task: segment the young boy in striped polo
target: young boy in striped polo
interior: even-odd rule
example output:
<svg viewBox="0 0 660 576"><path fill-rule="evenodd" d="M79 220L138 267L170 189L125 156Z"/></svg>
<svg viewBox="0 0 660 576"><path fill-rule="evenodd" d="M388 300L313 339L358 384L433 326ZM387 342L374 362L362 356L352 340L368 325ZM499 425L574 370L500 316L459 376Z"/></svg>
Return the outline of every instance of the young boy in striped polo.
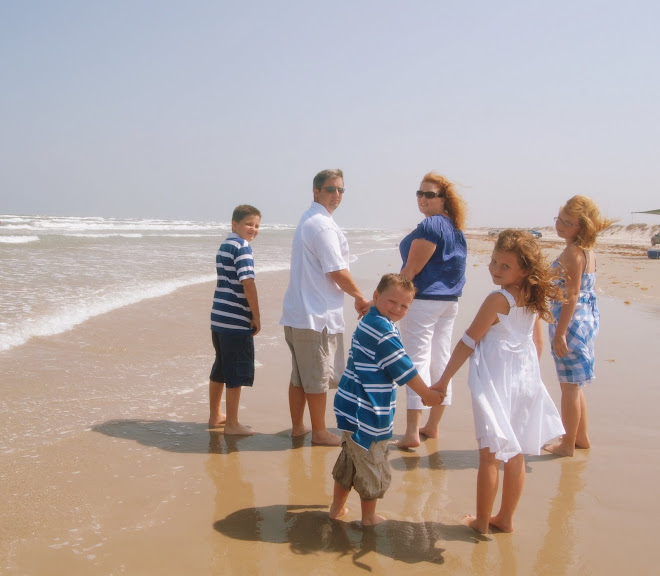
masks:
<svg viewBox="0 0 660 576"><path fill-rule="evenodd" d="M342 450L333 469L334 495L329 514L332 519L341 518L348 510L345 505L352 486L357 491L361 499L362 526L377 525L386 519L375 513L377 499L382 498L391 481L391 470L387 459L388 441L392 436L397 387L406 384L418 394L426 405L442 404L443 396L426 386L403 347L398 330L394 323L404 317L414 297L415 289L412 282L399 274L386 274L381 279L373 296L373 304L368 313L360 321L353 335L348 362L334 400L334 408L339 428L342 432Z"/></svg>
<svg viewBox="0 0 660 576"><path fill-rule="evenodd" d="M259 231L261 212L250 204L237 206L232 215L232 232L221 245L216 255L217 282L211 314L212 340L216 355L209 382L209 397L210 407L209 428L224 425L224 434L252 435L255 431L239 422L238 415L241 387L254 385L254 345L253 338L260 330L260 316L252 251L249 242L255 239ZM221 398L225 385L227 389L226 400L226 417L221 411Z"/></svg>

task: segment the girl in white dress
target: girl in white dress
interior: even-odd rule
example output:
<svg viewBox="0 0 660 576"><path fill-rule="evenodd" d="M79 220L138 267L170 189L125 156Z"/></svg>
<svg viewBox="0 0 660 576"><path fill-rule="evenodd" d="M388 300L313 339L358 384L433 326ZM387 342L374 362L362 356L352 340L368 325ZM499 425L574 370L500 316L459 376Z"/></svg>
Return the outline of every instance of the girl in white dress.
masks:
<svg viewBox="0 0 660 576"><path fill-rule="evenodd" d="M480 533L487 533L490 525L504 532L513 532L513 516L521 495L525 478L524 454L539 454L544 444L564 433L561 418L542 381L538 361L543 346L541 320L552 321L549 300L562 298L557 285L553 280L557 274L548 266L536 240L528 232L520 230L505 230L498 237L489 266L493 281L500 289L488 295L470 326L456 346L441 378L432 388L444 394L451 378L466 360L470 357L469 386L471 391L476 435L479 445L479 466L477 482L477 516L465 516L464 523ZM500 462L505 462L501 506L497 515L491 516L498 487Z"/></svg>

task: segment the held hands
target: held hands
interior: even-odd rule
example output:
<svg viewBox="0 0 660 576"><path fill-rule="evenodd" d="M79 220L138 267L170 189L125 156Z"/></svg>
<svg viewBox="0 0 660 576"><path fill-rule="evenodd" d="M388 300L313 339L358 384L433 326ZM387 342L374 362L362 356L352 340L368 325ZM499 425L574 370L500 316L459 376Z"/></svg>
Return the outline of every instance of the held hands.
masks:
<svg viewBox="0 0 660 576"><path fill-rule="evenodd" d="M442 400L437 404L440 404L446 399L447 393L448 382L443 382L442 377L438 382L429 387L429 391L440 396ZM424 404L428 406L436 405L425 402L427 400L423 400Z"/></svg>
<svg viewBox="0 0 660 576"><path fill-rule="evenodd" d="M355 298L355 309L358 314L358 320L367 314L372 304L372 301L367 301L363 296L359 296Z"/></svg>
<svg viewBox="0 0 660 576"><path fill-rule="evenodd" d="M444 394L436 390L429 388L426 394L422 397L422 401L425 406L433 406L442 404L446 396L446 391Z"/></svg>

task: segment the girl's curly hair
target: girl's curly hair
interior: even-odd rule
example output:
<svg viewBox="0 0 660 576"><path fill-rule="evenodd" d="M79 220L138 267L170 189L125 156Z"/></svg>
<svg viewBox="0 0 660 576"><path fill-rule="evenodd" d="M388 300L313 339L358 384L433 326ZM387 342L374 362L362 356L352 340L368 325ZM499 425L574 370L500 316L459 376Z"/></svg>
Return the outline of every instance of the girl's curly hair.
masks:
<svg viewBox="0 0 660 576"><path fill-rule="evenodd" d="M523 305L539 315L542 319L548 322L553 322L550 306L550 300L563 300L563 295L560 286L556 281L560 271L555 268L550 268L536 240L528 231L517 229L507 229L500 233L495 245L495 249L502 252L514 253L520 266L527 274L520 288L520 296Z"/></svg>
<svg viewBox="0 0 660 576"><path fill-rule="evenodd" d="M567 215L577 220L579 227L579 231L575 242L577 246L583 249L590 249L596 244L596 240L599 233L609 227L615 220L604 218L601 214L597 205L591 198L580 195L576 195L569 199L562 208Z"/></svg>

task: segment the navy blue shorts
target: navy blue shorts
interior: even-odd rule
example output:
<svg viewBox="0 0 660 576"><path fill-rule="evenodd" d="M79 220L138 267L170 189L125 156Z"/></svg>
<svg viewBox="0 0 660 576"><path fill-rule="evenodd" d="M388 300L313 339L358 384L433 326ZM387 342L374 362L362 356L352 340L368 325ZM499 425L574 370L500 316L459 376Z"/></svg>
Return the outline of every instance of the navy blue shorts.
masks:
<svg viewBox="0 0 660 576"><path fill-rule="evenodd" d="M210 376L211 381L225 384L227 388L235 388L245 386L251 387L253 384L255 371L254 354L254 341L252 335L234 334L223 334L212 330L212 340L216 355Z"/></svg>

